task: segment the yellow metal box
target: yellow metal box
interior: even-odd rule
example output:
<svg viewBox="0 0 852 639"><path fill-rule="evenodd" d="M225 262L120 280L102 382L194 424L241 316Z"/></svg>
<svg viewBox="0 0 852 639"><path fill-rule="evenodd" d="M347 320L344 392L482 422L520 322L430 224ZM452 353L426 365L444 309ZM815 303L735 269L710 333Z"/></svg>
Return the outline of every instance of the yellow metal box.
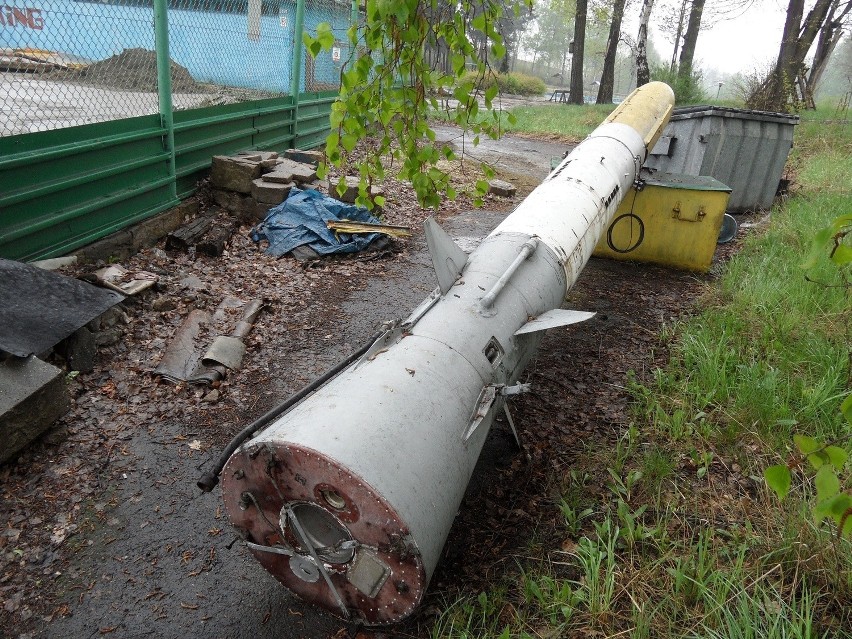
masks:
<svg viewBox="0 0 852 639"><path fill-rule="evenodd" d="M594 255L616 259L655 263L693 271L707 271L711 264L731 189L712 177L661 173L648 174L643 177L624 198L611 223L596 247Z"/></svg>

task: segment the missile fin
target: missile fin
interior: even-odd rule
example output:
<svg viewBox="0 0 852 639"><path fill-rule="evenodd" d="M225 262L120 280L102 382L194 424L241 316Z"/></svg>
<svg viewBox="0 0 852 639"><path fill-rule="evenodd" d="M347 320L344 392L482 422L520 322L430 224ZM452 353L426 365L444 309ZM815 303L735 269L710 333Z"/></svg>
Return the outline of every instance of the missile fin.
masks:
<svg viewBox="0 0 852 639"><path fill-rule="evenodd" d="M426 219L425 224L426 239L442 295L446 294L461 274L467 262L468 256L441 227L432 217Z"/></svg>
<svg viewBox="0 0 852 639"><path fill-rule="evenodd" d="M541 331L561 326L564 326L588 320L597 313L571 310L554 309L546 312L534 319L529 321L514 333L514 336Z"/></svg>

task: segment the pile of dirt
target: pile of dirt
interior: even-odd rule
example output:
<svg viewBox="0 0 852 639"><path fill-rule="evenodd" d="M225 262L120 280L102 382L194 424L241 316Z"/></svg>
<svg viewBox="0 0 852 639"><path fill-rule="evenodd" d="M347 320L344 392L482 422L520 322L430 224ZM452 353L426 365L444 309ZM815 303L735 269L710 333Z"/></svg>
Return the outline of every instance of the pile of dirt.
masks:
<svg viewBox="0 0 852 639"><path fill-rule="evenodd" d="M158 91L156 52L141 48L131 48L102 61L96 62L82 69L57 72L56 76L60 76L64 79L87 83L100 87L127 91L154 92ZM210 88L195 81L186 68L170 59L170 70L173 93L208 93Z"/></svg>

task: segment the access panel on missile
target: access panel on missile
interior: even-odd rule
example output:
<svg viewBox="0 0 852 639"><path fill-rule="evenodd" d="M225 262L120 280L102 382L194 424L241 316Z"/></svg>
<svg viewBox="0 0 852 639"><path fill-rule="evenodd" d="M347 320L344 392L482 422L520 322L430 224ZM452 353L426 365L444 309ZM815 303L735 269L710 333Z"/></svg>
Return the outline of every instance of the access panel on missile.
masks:
<svg viewBox="0 0 852 639"><path fill-rule="evenodd" d="M292 592L341 616L373 624L392 624L411 614L422 600L492 421L510 396L527 390L519 380L547 328L585 320L593 314L560 309L563 302L669 118L674 98L670 87L654 82L635 91L530 194L469 256L459 249L435 222L427 222L426 233L440 285L406 320L390 324L369 348L256 431L250 427L220 472L226 513L258 561ZM199 484L212 488L216 478Z"/></svg>

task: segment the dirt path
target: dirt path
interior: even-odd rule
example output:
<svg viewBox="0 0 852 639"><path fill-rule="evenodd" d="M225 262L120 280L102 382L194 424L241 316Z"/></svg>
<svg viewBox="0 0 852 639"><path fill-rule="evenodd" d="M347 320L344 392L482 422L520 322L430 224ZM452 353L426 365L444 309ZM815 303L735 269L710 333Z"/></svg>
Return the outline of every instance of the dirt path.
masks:
<svg viewBox="0 0 852 639"><path fill-rule="evenodd" d="M345 637L344 623L294 598L256 563L236 538L222 512L220 491L201 496L194 481L242 426L356 349L384 320L404 316L436 286L419 224L427 213L403 203L405 193L390 190L388 221L417 224L418 233L399 253L307 265L264 257L245 237L236 238L228 255L218 261L147 251L129 265L161 273L164 297L174 298L174 309L154 311L154 295L130 306L123 341L102 353L97 370L74 381L75 407L63 424L67 436L35 445L14 463L0 468L0 492L7 523L0 539L0 635L11 637L121 637L194 638ZM658 328L690 309L702 279L657 268L592 260L569 299L569 307L600 312L593 321L549 334L527 376L535 391L513 404L526 451L519 454L505 429L496 428L486 447L424 605L417 618L395 630L406 635L423 635L442 596L476 592L537 534L552 528L557 513L554 474L566 473L584 446L606 445L628 422L625 372L648 369L659 355ZM149 374L169 338L191 307L212 307L225 294L268 299L271 306L250 336L250 364L211 395L160 383ZM490 202L499 212L444 210L444 226L469 251L519 200ZM518 173L517 152L538 158L523 171L548 170L553 149L536 142L515 140L500 152Z"/></svg>

